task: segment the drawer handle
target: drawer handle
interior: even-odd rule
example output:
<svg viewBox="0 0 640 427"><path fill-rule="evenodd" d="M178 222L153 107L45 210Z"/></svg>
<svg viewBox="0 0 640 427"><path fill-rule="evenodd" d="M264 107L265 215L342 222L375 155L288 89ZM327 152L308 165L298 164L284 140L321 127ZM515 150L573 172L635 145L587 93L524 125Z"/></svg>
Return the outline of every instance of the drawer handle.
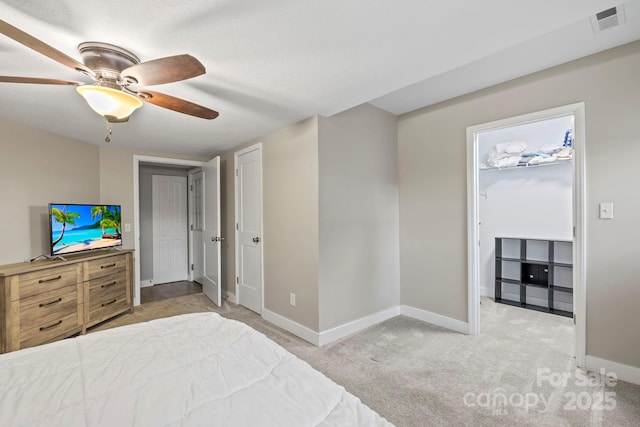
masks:
<svg viewBox="0 0 640 427"><path fill-rule="evenodd" d="M103 307L110 305L116 302L117 300L118 299L113 299L113 300L107 303L103 303L102 306Z"/></svg>
<svg viewBox="0 0 640 427"><path fill-rule="evenodd" d="M101 266L101 269L115 267L116 265L116 263L111 263L113 264L105 265Z"/></svg>
<svg viewBox="0 0 640 427"><path fill-rule="evenodd" d="M61 297L56 300L52 301L51 301L47 303L43 303L39 304L39 307L44 307L52 305L62 301L62 297Z"/></svg>
<svg viewBox="0 0 640 427"><path fill-rule="evenodd" d="M44 283L53 281L58 280L62 278L62 275L57 275L59 276L47 279L41 279L40 278L39 283Z"/></svg>
<svg viewBox="0 0 640 427"><path fill-rule="evenodd" d="M113 282L108 284L102 285L101 284L101 288L104 288L112 286L118 283L116 282L118 281L113 281Z"/></svg>
<svg viewBox="0 0 640 427"><path fill-rule="evenodd" d="M42 331L48 330L60 325L62 322L62 320L59 320L59 321L51 325L44 327L40 327L39 330Z"/></svg>

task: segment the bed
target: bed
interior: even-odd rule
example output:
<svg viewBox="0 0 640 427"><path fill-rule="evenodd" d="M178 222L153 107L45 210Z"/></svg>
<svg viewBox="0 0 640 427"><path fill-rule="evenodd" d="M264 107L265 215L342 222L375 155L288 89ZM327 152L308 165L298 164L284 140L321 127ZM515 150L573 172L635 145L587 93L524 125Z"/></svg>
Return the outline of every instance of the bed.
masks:
<svg viewBox="0 0 640 427"><path fill-rule="evenodd" d="M392 426L388 422L341 387L263 335L243 323L224 318L215 313L195 313L125 326L2 355L0 359L0 416L2 425L87 426L336 426Z"/></svg>

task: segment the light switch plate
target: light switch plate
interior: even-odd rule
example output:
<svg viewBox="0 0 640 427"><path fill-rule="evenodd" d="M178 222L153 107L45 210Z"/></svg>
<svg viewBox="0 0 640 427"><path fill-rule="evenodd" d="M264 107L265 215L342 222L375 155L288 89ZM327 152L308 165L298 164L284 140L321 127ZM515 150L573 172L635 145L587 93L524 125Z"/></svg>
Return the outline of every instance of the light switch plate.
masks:
<svg viewBox="0 0 640 427"><path fill-rule="evenodd" d="M599 218L602 219L613 219L613 203L600 203L599 208L600 208L599 213Z"/></svg>

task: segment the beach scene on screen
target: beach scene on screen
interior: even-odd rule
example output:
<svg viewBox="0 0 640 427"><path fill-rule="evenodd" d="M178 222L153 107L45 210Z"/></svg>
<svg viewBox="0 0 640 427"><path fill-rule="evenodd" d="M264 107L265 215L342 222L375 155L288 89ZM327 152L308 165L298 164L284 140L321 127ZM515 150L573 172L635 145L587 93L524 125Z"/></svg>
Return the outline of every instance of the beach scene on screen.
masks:
<svg viewBox="0 0 640 427"><path fill-rule="evenodd" d="M121 206L95 205L51 204L50 209L52 255L58 255L81 251L119 246L122 244L121 225Z"/></svg>

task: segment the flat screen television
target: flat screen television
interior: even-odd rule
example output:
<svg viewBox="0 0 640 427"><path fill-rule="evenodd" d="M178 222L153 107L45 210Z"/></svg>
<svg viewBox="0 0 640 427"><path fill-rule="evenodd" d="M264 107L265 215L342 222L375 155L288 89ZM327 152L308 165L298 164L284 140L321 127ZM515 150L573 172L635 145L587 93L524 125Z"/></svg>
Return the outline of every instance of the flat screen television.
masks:
<svg viewBox="0 0 640 427"><path fill-rule="evenodd" d="M121 205L73 204L67 204L49 203L50 247L52 256L113 247L122 246L121 223Z"/></svg>

